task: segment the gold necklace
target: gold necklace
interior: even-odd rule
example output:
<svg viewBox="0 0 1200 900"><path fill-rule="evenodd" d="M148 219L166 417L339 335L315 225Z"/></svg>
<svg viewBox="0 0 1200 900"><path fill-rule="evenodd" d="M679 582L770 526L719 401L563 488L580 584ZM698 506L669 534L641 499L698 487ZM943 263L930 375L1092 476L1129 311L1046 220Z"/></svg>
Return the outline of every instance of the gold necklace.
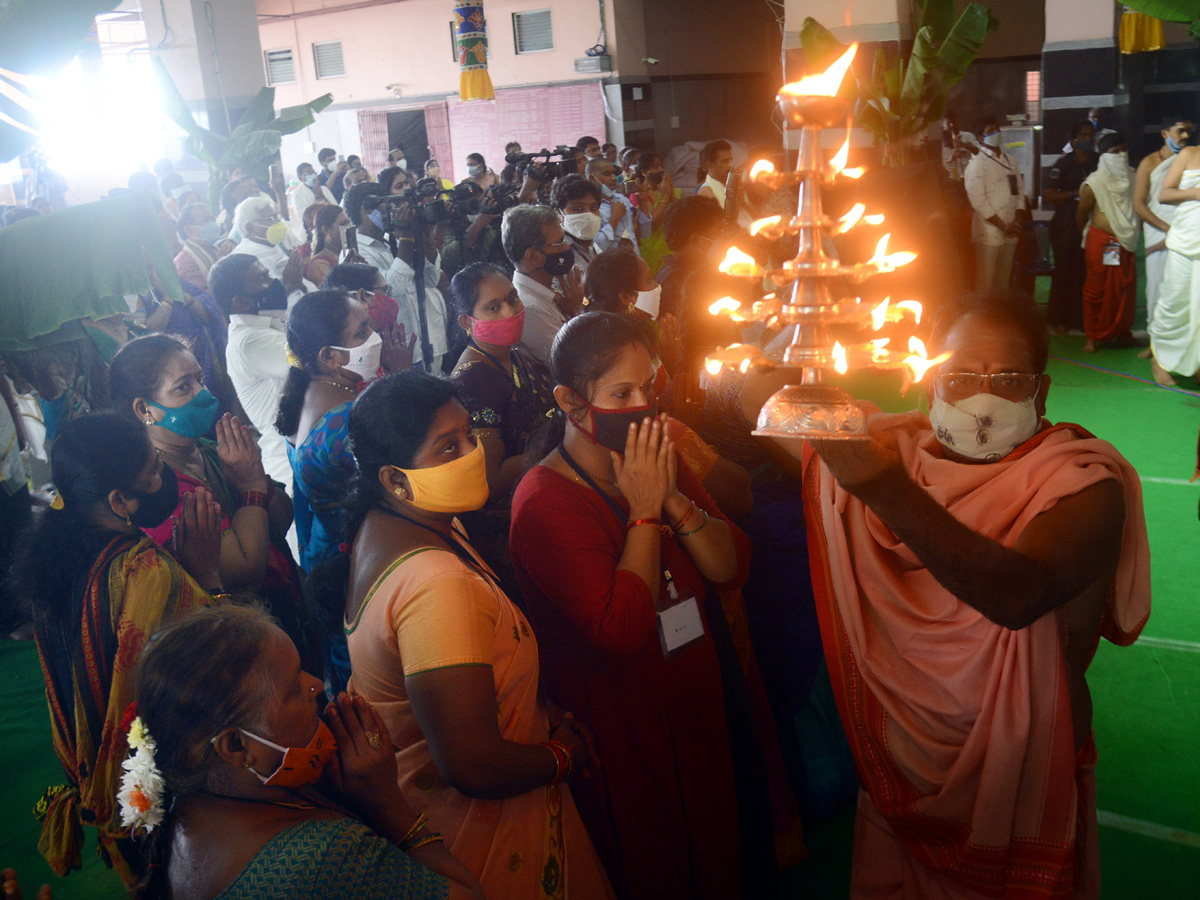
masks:
<svg viewBox="0 0 1200 900"><path fill-rule="evenodd" d="M599 477L590 472L585 469L586 474L595 481L612 486L619 491L619 487L616 481ZM572 467L568 466L569 470L571 471L572 477L582 485L588 488L587 484Z"/></svg>
<svg viewBox="0 0 1200 900"><path fill-rule="evenodd" d="M357 393L356 389L334 381L329 379L317 378L313 377L311 381L327 384L341 389L350 393Z"/></svg>

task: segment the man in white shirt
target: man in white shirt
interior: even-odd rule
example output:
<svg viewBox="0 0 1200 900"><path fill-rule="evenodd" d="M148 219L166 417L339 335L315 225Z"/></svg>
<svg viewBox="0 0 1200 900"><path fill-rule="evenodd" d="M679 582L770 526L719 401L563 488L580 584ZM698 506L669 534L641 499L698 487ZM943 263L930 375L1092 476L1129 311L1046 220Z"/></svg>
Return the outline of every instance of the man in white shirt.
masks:
<svg viewBox="0 0 1200 900"><path fill-rule="evenodd" d="M502 223L502 241L506 254L515 268L513 283L525 307L525 322L520 345L547 366L554 337L565 322L582 308L583 297L580 272L575 266L574 252L554 211L545 206L520 205L505 211Z"/></svg>
<svg viewBox="0 0 1200 900"><path fill-rule="evenodd" d="M308 239L303 222L305 212L318 198L327 204L335 204L336 200L329 188L320 183L318 174L310 163L304 162L297 167L297 182L288 192L288 203L290 211L289 229L292 237L298 245L303 243Z"/></svg>
<svg viewBox="0 0 1200 900"><path fill-rule="evenodd" d="M302 277L304 261L299 253L287 254L279 246L287 235L288 226L279 216L274 204L260 196L254 196L240 202L234 212L234 225L243 238L231 252L253 256L263 265L272 278L280 279L292 304L304 293L316 289Z"/></svg>
<svg viewBox="0 0 1200 900"><path fill-rule="evenodd" d="M593 240L596 251L601 252L621 246L622 239L629 241L629 248L641 256L636 233L636 213L629 198L617 190L617 171L615 166L604 158L589 160L586 167L587 177L600 188L602 195L599 212L603 224Z"/></svg>
<svg viewBox="0 0 1200 900"><path fill-rule="evenodd" d="M982 294L1003 294L1007 289L1021 229L1021 221L1027 212L1028 202L1024 194L1023 178L1016 162L1002 149L1000 126L995 118L986 115L978 123L977 130L982 150L969 162L964 175L964 185L973 210L972 239L976 249L976 290Z"/></svg>
<svg viewBox="0 0 1200 900"><path fill-rule="evenodd" d="M284 437L274 428L280 398L289 370L283 311L263 310L260 305L274 281L267 270L255 257L234 252L215 263L210 273L210 289L219 306L228 314L230 322L226 358L227 369L240 403L260 436L258 441L267 475L291 490L292 473Z"/></svg>
<svg viewBox="0 0 1200 900"><path fill-rule="evenodd" d="M382 227L383 215L380 209L366 209L386 193L379 183L366 182L350 186L343 198L343 206L349 219L358 231L358 252L365 262L376 268L388 282L390 292L399 305L398 321L404 325L407 334L420 335L418 299L412 263L413 235L399 233L397 240L398 257L393 254ZM437 286L441 278L440 255L431 242L427 240L424 273L427 334L431 349L430 373L440 374L448 346L447 324L449 319L445 298ZM426 358L420 339L414 350L414 363L423 364Z"/></svg>

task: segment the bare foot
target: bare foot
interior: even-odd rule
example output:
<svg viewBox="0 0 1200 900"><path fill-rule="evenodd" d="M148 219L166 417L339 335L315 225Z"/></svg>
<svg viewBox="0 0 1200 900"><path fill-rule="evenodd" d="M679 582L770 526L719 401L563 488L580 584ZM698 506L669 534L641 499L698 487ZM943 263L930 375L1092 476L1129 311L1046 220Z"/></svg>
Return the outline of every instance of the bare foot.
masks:
<svg viewBox="0 0 1200 900"><path fill-rule="evenodd" d="M1152 356L1152 350L1148 347L1138 352L1138 359L1150 359Z"/></svg>
<svg viewBox="0 0 1200 900"><path fill-rule="evenodd" d="M1161 367L1153 357L1151 357L1151 369L1154 380L1158 385L1166 387L1174 386L1178 383L1172 377L1169 372Z"/></svg>
<svg viewBox="0 0 1200 900"><path fill-rule="evenodd" d="M1096 352L1096 346L1094 340L1088 338L1082 348L1082 351L1086 353L1092 353Z"/></svg>

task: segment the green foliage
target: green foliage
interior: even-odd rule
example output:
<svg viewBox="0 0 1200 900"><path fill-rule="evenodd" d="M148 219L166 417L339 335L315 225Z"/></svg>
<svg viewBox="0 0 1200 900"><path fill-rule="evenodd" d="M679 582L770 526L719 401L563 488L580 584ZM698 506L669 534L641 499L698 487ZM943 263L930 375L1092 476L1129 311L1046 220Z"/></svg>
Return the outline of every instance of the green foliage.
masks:
<svg viewBox="0 0 1200 900"><path fill-rule="evenodd" d="M999 25L989 8L973 2L956 19L953 0L917 0L922 10L911 52L893 59L884 48L877 49L869 78L859 75L857 79L857 104L855 114L857 124L873 134L878 144L884 145L888 162L901 164L907 160L906 147L943 115L948 90L962 78L979 53L987 34ZM826 28L809 17L803 24L800 34L803 50L813 72L825 68L846 49ZM848 97L845 79L840 95Z"/></svg>
<svg viewBox="0 0 1200 900"><path fill-rule="evenodd" d="M1152 17L1165 21L1189 24L1189 33L1195 38L1200 39L1200 7L1195 0L1122 0L1125 6Z"/></svg>
<svg viewBox="0 0 1200 900"><path fill-rule="evenodd" d="M265 184L267 165L278 157L282 135L292 134L312 124L316 115L332 103L332 94L326 94L305 104L283 108L274 116L274 88L265 87L256 95L237 122L230 135L226 136L199 126L161 60L155 59L154 64L164 110L189 136L185 144L188 151L208 164L210 172L210 200L215 210L217 197L225 182L224 174L233 164L242 163Z"/></svg>

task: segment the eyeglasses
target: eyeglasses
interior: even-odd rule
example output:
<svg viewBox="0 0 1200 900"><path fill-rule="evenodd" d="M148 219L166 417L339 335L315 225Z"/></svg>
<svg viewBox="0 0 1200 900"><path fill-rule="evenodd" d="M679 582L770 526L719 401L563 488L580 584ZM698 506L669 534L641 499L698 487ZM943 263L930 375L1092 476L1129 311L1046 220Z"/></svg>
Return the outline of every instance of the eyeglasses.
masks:
<svg viewBox="0 0 1200 900"><path fill-rule="evenodd" d="M1042 376L1025 373L1001 372L988 375L972 373L940 373L935 378L935 384L940 397L948 402L961 401L980 393L986 383L990 393L1013 402L1020 402L1032 396L1036 390Z"/></svg>

